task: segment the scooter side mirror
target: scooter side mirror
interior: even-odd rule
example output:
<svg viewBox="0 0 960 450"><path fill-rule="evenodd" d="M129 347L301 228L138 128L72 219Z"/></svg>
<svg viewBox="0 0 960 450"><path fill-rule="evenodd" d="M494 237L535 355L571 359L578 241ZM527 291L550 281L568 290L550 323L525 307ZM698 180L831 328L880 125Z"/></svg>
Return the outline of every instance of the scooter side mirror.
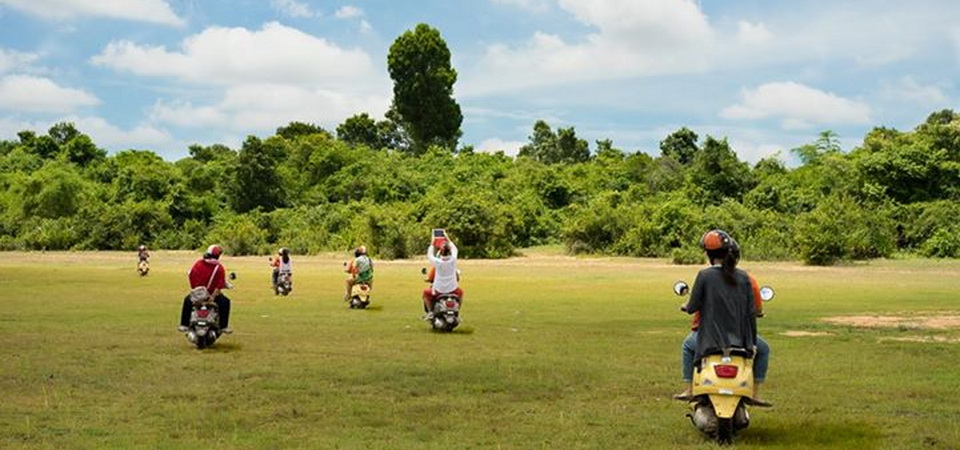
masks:
<svg viewBox="0 0 960 450"><path fill-rule="evenodd" d="M236 275L235 272L230 272L229 277L230 280L234 280L236 279Z"/></svg>
<svg viewBox="0 0 960 450"><path fill-rule="evenodd" d="M420 272L422 275L426 275L427 273L427 269L424 267L422 267L420 271Z"/></svg>
<svg viewBox="0 0 960 450"><path fill-rule="evenodd" d="M682 280L678 280L673 286L673 290L676 295L681 296L686 296L689 292L689 287L687 283Z"/></svg>
<svg viewBox="0 0 960 450"><path fill-rule="evenodd" d="M769 286L763 286L759 289L761 300L765 302L771 301L775 297L775 292L773 288Z"/></svg>

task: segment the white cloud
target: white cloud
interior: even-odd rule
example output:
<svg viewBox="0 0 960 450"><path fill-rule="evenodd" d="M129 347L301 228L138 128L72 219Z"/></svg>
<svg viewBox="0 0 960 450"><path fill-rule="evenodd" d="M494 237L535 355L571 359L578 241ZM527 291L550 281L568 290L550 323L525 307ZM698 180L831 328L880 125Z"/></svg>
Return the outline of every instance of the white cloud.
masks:
<svg viewBox="0 0 960 450"><path fill-rule="evenodd" d="M290 17L297 18L309 18L318 17L320 14L312 10L307 4L293 0L271 0L270 5L278 11Z"/></svg>
<svg viewBox="0 0 960 450"><path fill-rule="evenodd" d="M739 21L738 24L737 40L743 44L754 45L759 45L768 43L772 41L773 35L763 23L753 24L746 21Z"/></svg>
<svg viewBox="0 0 960 450"><path fill-rule="evenodd" d="M60 121L74 122L78 130L90 136L97 145L107 148L120 150L129 148L150 149L166 148L175 140L167 131L148 124L141 124L129 129L123 129L112 124L100 117L67 117Z"/></svg>
<svg viewBox="0 0 960 450"><path fill-rule="evenodd" d="M366 20L361 20L360 23L360 31L363 33L369 33L373 31L373 29L370 23Z"/></svg>
<svg viewBox="0 0 960 450"><path fill-rule="evenodd" d="M8 138L16 135L19 131L32 130L40 134L45 133L55 124L61 122L72 122L80 132L88 135L97 146L114 151L135 148L140 149L173 150L180 149L179 153L184 153L186 146L181 143L177 143L167 131L145 124L138 125L131 129L123 129L111 124L103 118L94 116L88 117L82 117L74 115L65 115L54 120L29 122L6 117L0 117L0 138Z"/></svg>
<svg viewBox="0 0 960 450"><path fill-rule="evenodd" d="M692 0L663 1L659 0L598 0L587 2L575 0L559 0L559 6L579 21L596 31L573 43L556 34L538 31L526 42L518 47L496 44L490 45L477 65L476 74L464 80L466 95L550 84L683 72L687 73L702 70L716 38L707 18Z"/></svg>
<svg viewBox="0 0 960 450"><path fill-rule="evenodd" d="M0 47L0 74L15 71L19 69L27 67L39 57L36 54L30 53L24 53L11 50L6 50Z"/></svg>
<svg viewBox="0 0 960 450"><path fill-rule="evenodd" d="M255 84L229 88L222 99L214 104L198 105L185 101L159 101L150 111L151 120L183 127L203 128L208 127L227 129L237 132L271 131L292 121L301 121L333 127L347 117L360 112L371 112L375 114L388 108L390 99L388 95L366 95L335 90L305 88L298 86L271 84Z"/></svg>
<svg viewBox="0 0 960 450"><path fill-rule="evenodd" d="M476 150L481 152L492 153L499 151L503 151L506 155L515 156L518 154L521 147L526 144L525 142L515 141L506 141L496 138L493 138L485 140L476 146Z"/></svg>
<svg viewBox="0 0 960 450"><path fill-rule="evenodd" d="M5 5L20 11L46 19L59 20L67 20L82 16L99 17L147 22L173 26L182 26L186 23L174 13L167 1L162 0L15 0L0 0L0 4Z"/></svg>
<svg viewBox="0 0 960 450"><path fill-rule="evenodd" d="M353 6L347 5L338 9L335 13L335 17L341 19L348 19L360 17L364 15L363 10Z"/></svg>
<svg viewBox="0 0 960 450"><path fill-rule="evenodd" d="M776 82L764 84L753 89L745 89L742 93L741 102L723 109L720 113L721 117L734 120L751 120L771 118L781 118L783 128L790 129L808 128L816 124L866 124L870 122L870 109L866 104L848 99L794 82Z"/></svg>
<svg viewBox="0 0 960 450"><path fill-rule="evenodd" d="M19 111L49 113L63 113L72 111L80 107L97 105L101 102L93 95L81 90L61 87L49 79L25 75L9 75L0 79L0 108L12 111Z"/></svg>
<svg viewBox="0 0 960 450"><path fill-rule="evenodd" d="M233 85L251 83L294 83L320 85L335 83L346 85L354 85L380 79L384 76L376 71L369 55L360 50L344 49L326 40L271 21L257 31L240 28L211 27L198 34L189 37L182 42L179 50L171 51L162 46L156 47L144 46L128 41L112 41L102 52L91 59L94 64L145 76L174 77L191 83L221 85Z"/></svg>
<svg viewBox="0 0 960 450"><path fill-rule="evenodd" d="M884 83L881 88L881 95L890 100L903 102L904 101L933 108L945 105L948 101L945 95L939 86L933 85L922 85L911 77L904 77L894 84Z"/></svg>

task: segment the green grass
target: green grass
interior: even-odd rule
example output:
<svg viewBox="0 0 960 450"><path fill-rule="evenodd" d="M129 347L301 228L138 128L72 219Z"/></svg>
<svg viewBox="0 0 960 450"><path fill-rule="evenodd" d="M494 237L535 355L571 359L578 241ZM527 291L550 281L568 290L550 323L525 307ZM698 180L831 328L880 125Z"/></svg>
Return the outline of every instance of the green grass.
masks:
<svg viewBox="0 0 960 450"><path fill-rule="evenodd" d="M266 258L224 258L238 276L232 324L236 331L206 351L197 351L175 329L186 282L185 273L196 255L182 252L155 252L149 277L136 276L134 253L0 253L0 449L365 448L552 448L711 448L685 417L685 406L668 398L679 389L679 347L688 323L670 289L676 279L692 280L698 267L671 266L664 261L621 258L568 258L547 247L506 261L462 261L465 323L452 335L433 333L419 320L420 261L378 261L373 310L354 312L341 303L341 260L334 256L295 259L294 293L284 299L271 295ZM765 394L777 407L754 411L752 426L739 437L737 447L780 449L837 448L960 449L960 404L950 397L960 385L960 344L900 342L882 338L927 335L959 338L960 330L869 330L823 324L822 317L849 314L960 310L960 261L898 260L831 268L814 268L784 263L743 263L762 282L778 288L759 327L774 349ZM785 331L829 331L828 337L786 337Z"/></svg>

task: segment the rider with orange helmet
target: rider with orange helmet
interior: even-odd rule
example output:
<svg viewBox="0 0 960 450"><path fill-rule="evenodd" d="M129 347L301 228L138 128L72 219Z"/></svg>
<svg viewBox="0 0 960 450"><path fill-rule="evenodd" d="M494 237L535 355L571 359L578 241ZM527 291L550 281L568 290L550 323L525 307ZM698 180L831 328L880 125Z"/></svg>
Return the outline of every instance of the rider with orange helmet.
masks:
<svg viewBox="0 0 960 450"><path fill-rule="evenodd" d="M711 266L699 272L693 287L690 299L684 307L685 311L693 315L692 330L685 339L682 346L682 376L688 388L674 398L685 399L691 395L694 363L706 353L729 347L756 348L754 360L754 400L759 401L759 385L765 380L770 350L767 342L757 335L756 318L762 316L762 302L757 281L744 271L736 267L740 258L740 245L724 230L713 229L704 234L700 241L700 246L705 252Z"/></svg>

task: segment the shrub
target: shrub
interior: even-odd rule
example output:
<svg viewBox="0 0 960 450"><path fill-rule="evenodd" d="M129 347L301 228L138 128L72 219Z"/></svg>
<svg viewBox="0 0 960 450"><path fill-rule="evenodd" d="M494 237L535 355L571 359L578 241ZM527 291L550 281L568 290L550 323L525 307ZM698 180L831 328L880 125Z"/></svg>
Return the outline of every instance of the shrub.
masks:
<svg viewBox="0 0 960 450"><path fill-rule="evenodd" d="M890 256L895 246L892 222L886 214L886 209L875 207L868 211L844 197L835 196L823 199L814 210L801 215L798 220L795 243L798 255L806 263L816 265L830 265L842 259L858 259Z"/></svg>
<svg viewBox="0 0 960 450"><path fill-rule="evenodd" d="M935 231L933 235L928 240L924 242L921 248L921 252L924 256L946 258L955 258L960 257L960 235L957 229L940 228Z"/></svg>
<svg viewBox="0 0 960 450"><path fill-rule="evenodd" d="M250 214L223 216L215 220L215 224L206 237L206 242L219 244L223 247L225 252L236 256L266 254L271 252L267 242L267 232L259 227L254 217Z"/></svg>
<svg viewBox="0 0 960 450"><path fill-rule="evenodd" d="M671 255L673 263L679 265L697 265L705 263L706 258L703 250L696 246L689 246L689 245L673 249Z"/></svg>

